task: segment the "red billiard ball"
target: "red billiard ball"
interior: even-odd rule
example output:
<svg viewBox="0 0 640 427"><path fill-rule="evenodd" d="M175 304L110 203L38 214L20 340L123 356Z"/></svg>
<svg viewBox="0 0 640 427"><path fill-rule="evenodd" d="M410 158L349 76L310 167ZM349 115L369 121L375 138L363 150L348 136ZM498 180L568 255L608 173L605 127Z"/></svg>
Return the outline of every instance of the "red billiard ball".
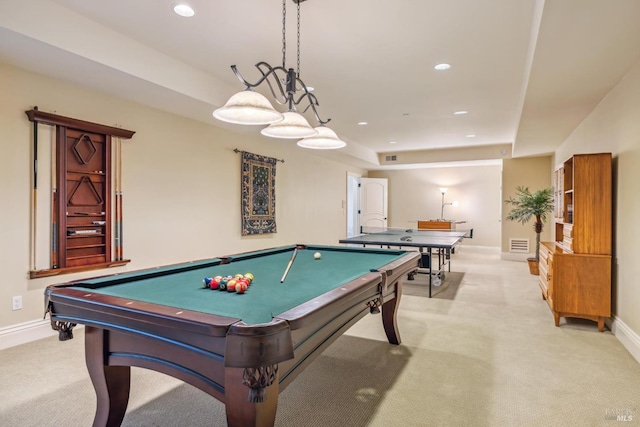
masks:
<svg viewBox="0 0 640 427"><path fill-rule="evenodd" d="M219 288L220 284L220 279L216 278L211 279L211 280L209 285L210 289L215 290Z"/></svg>
<svg viewBox="0 0 640 427"><path fill-rule="evenodd" d="M240 294L242 294L246 292L248 288L248 284L246 282L242 281L241 281L236 284L236 292Z"/></svg>
<svg viewBox="0 0 640 427"><path fill-rule="evenodd" d="M236 290L237 280L233 279L232 279L228 281L227 286L227 291L231 292L235 292Z"/></svg>

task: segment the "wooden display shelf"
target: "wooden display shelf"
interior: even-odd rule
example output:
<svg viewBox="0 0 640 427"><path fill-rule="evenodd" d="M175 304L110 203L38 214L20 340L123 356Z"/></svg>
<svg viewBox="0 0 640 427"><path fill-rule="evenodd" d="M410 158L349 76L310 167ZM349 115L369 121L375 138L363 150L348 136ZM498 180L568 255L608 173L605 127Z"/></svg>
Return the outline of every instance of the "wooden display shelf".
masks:
<svg viewBox="0 0 640 427"><path fill-rule="evenodd" d="M35 264L29 274L31 278L35 278L123 265L130 261L122 259L121 227L116 227L122 220L120 183L121 179L121 164L120 143L122 139L130 139L135 132L40 111L36 108L25 112L30 121L34 123L34 147L38 140L37 133L39 123L55 127L55 142L53 146L52 178L51 182L52 198L51 233L56 233L52 240L50 256L50 269L36 270ZM116 216L117 223L112 222L112 215ZM37 166L35 154L33 165ZM114 231L121 235L113 237ZM73 230L81 231L76 235ZM111 259L114 253L116 260ZM90 232L81 230L96 230Z"/></svg>
<svg viewBox="0 0 640 427"><path fill-rule="evenodd" d="M31 279L46 277L49 277L57 275L89 271L106 268L123 266L132 261L128 259L120 260L89 265L69 267L65 267L50 269L36 270L28 272Z"/></svg>
<svg viewBox="0 0 640 427"><path fill-rule="evenodd" d="M558 180L556 184L563 196L561 217L555 220L555 242L542 242L539 250L540 285L542 296L547 302L554 315L555 326L559 326L560 317L584 318L597 322L599 331L603 331L605 319L611 316L612 212L612 160L610 152L598 154L579 154L564 162L554 175Z"/></svg>

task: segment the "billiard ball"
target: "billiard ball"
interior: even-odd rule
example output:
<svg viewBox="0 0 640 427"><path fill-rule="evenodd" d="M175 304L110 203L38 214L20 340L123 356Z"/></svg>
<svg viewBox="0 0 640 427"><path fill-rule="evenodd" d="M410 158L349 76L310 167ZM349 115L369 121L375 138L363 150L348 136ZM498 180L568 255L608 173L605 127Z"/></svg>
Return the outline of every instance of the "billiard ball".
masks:
<svg viewBox="0 0 640 427"><path fill-rule="evenodd" d="M315 252L314 257L317 260L321 259L321 255L322 256L320 252Z"/></svg>
<svg viewBox="0 0 640 427"><path fill-rule="evenodd" d="M209 289L215 290L219 288L220 284L220 279L216 277L212 278L214 279L211 279L209 287L211 288Z"/></svg>
<svg viewBox="0 0 640 427"><path fill-rule="evenodd" d="M251 273L245 273L244 277L248 279L249 279L250 282L253 282L254 278L254 275Z"/></svg>
<svg viewBox="0 0 640 427"><path fill-rule="evenodd" d="M228 281L227 286L227 291L230 292L235 292L236 290L237 280L233 279L232 279Z"/></svg>
<svg viewBox="0 0 640 427"><path fill-rule="evenodd" d="M205 277L203 280L203 288L207 288L209 287L212 280L213 279L209 277Z"/></svg>
<svg viewBox="0 0 640 427"><path fill-rule="evenodd" d="M246 282L242 281L241 281L236 284L236 292L240 294L242 294L246 292L248 288L248 284Z"/></svg>

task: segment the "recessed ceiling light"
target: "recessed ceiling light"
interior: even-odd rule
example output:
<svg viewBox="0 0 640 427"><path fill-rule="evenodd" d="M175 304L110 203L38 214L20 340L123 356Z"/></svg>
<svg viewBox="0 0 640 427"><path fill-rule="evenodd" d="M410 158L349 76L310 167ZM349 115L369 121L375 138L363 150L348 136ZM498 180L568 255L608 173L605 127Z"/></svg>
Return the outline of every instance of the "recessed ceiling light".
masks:
<svg viewBox="0 0 640 427"><path fill-rule="evenodd" d="M465 135L467 138L474 138L477 136L474 134L469 134Z"/></svg>
<svg viewBox="0 0 640 427"><path fill-rule="evenodd" d="M468 112L464 110L459 110L461 111L457 111L452 114L456 115L464 115L468 113Z"/></svg>
<svg viewBox="0 0 640 427"><path fill-rule="evenodd" d="M195 15L195 13L194 9L189 6L185 4L176 4L173 9L175 13L183 17L191 17Z"/></svg>
<svg viewBox="0 0 640 427"><path fill-rule="evenodd" d="M368 122L364 121L361 121L357 123L358 125L363 126L368 125Z"/></svg>
<svg viewBox="0 0 640 427"><path fill-rule="evenodd" d="M451 68L451 65L446 63L442 63L434 66L434 69L441 71L443 70L447 70Z"/></svg>
<svg viewBox="0 0 640 427"><path fill-rule="evenodd" d="M390 144L395 144L398 142L396 141L389 141Z"/></svg>

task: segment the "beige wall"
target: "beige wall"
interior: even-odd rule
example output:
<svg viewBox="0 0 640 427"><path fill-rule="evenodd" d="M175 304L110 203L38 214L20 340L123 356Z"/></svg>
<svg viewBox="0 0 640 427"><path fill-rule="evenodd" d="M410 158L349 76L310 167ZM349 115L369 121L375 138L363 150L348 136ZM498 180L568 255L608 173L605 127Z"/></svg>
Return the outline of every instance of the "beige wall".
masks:
<svg viewBox="0 0 640 427"><path fill-rule="evenodd" d="M43 110L109 125L119 125L137 132L133 139L124 143L124 165L125 255L133 260L126 270L297 242L334 243L345 234L345 214L342 201L346 199L346 172L351 171L362 175L364 171L327 160L294 146L290 141L267 140L257 135L243 136L79 87L0 64L0 233L0 328L41 319L43 311L43 290L48 284L83 277L80 273L59 278L28 279L30 256L29 236L30 224L32 127L23 112L37 105ZM614 313L637 348L640 331L640 311L636 308L640 297L638 252L640 207L638 184L640 176L640 62L627 75L554 154L557 164L576 153L612 152L614 157ZM370 172L370 177L388 177L390 181L390 225L404 226L418 219L439 217L441 185L450 187L446 201L460 200L460 208L446 207L445 217L470 220L477 233L483 228L496 231L477 238L473 244L507 248L509 235L528 231L529 227L503 221L501 240L499 222L508 209L502 203L516 185L528 185L531 189L550 185L552 165L548 157L504 160L502 178L499 168L442 168L405 171ZM285 159L286 163L277 165L277 207L278 233L274 235L239 239L239 158L232 150L236 148ZM11 311L10 301L13 295L23 295L24 310ZM542 239L551 240L551 230L547 226ZM477 218L473 209L486 208ZM504 192L486 190L500 187L500 178ZM126 269L120 268L101 272L111 273Z"/></svg>
<svg viewBox="0 0 640 427"><path fill-rule="evenodd" d="M446 187L445 202L459 201L459 207L445 206L444 215L447 219L464 220L468 223L459 226L474 228L474 238L465 240L465 245L500 247L500 179L501 165L448 167L382 171L370 171L368 176L372 178L387 178L389 187L389 227L417 227L417 220L438 219L441 215L442 197L439 187Z"/></svg>
<svg viewBox="0 0 640 427"><path fill-rule="evenodd" d="M345 208L347 171L363 174L361 170L315 156L313 152L299 148L291 141L265 139L257 131L243 135L231 133L211 125L190 120L26 71L0 64L0 263L0 328L41 319L43 314L43 290L49 284L80 278L275 246L298 243L336 244L346 233ZM113 126L118 125L137 132L132 139L123 143L124 253L132 262L126 267L58 277L29 280L30 256L30 225L32 125L24 113L36 105L43 111ZM276 203L278 234L240 239L240 159L234 148L283 159L286 163L277 165ZM11 311L11 298L18 295L23 297L23 310ZM47 154L47 126L41 125L41 153ZM47 159L41 157L41 180L47 181ZM39 190L46 200L48 189L42 186Z"/></svg>
<svg viewBox="0 0 640 427"><path fill-rule="evenodd" d="M509 159L503 160L502 187L502 201L503 205L502 214L502 233L501 250L505 258L509 258L509 242L511 238L519 238L529 239L530 245L530 256L535 255L535 233L532 220L525 225L517 222L505 220L513 206L503 203L507 199L515 195L515 188L519 186L528 187L532 192L552 186L552 160L550 156L536 157ZM541 233L541 241L553 241L553 213L550 213Z"/></svg>
<svg viewBox="0 0 640 427"><path fill-rule="evenodd" d="M638 261L640 234L638 223L640 216L640 64L639 61L622 80L559 148L556 152L556 162L560 163L575 153L611 152L613 156L614 213L613 310L617 320L622 322L636 334L636 346L640 346L638 339L640 332L640 265Z"/></svg>

